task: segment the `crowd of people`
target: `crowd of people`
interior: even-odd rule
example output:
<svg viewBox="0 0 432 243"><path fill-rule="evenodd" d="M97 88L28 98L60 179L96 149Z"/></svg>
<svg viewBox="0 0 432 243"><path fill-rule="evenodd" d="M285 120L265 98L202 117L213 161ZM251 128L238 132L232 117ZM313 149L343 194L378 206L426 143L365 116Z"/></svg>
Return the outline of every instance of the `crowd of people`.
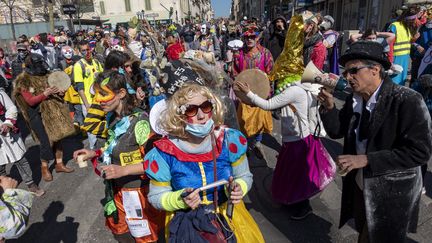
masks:
<svg viewBox="0 0 432 243"><path fill-rule="evenodd" d="M153 242L166 240L171 242L265 242L260 229L244 205L243 198L252 187L253 179L248 160L253 156L261 160L268 160L262 144L265 133L273 134L273 118L281 120L282 145L273 174L271 193L274 202L290 210L292 220L302 220L312 213L309 199L326 188L339 173L343 178L341 226L354 217L360 242L404 242L407 234L416 230L424 176L432 151L431 113L432 109L431 37L432 13L426 7L406 6L395 12L395 19L381 32L372 28L350 36L347 51L341 55L341 33L334 30L335 22L333 16L305 11L288 19L280 15L266 25L255 19L244 19L239 23L224 19L194 24L188 19L184 25L151 26L146 20L131 19L128 28L120 26L114 30L100 28L72 33L62 30L54 34L41 33L32 37L20 36L16 46L16 57L0 49L0 185L2 189L0 207L0 240L18 237L25 229L33 195L40 197L46 192L33 181L33 171L25 157L26 147L19 129L27 129L38 143L42 179L48 182L54 180L49 164L54 163L55 173L72 173L74 169L65 165L62 141L70 136L88 140L88 146L74 152L73 157L81 166L90 160L97 175L103 177L105 196L102 202L107 226L117 242ZM344 153L332 159L321 140L326 135L335 139L344 138ZM343 107L336 107L334 100L334 87L327 82L345 82L350 88ZM6 176L6 165L14 163L21 177L29 191L17 189L16 181ZM320 70L312 82L303 82L302 76L308 63Z"/></svg>

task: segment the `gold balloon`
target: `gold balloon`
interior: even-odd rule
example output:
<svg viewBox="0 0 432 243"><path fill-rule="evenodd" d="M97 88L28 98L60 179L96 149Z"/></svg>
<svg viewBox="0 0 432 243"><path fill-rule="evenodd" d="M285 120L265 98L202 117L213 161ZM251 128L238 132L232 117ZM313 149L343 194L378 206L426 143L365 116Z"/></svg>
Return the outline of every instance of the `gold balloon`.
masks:
<svg viewBox="0 0 432 243"><path fill-rule="evenodd" d="M291 18L289 28L287 32L283 51L277 59L273 68L268 78L272 81L279 80L278 89L296 81L300 80L302 74L304 70L303 56L304 36L304 31L303 29L304 25L302 16L296 15Z"/></svg>

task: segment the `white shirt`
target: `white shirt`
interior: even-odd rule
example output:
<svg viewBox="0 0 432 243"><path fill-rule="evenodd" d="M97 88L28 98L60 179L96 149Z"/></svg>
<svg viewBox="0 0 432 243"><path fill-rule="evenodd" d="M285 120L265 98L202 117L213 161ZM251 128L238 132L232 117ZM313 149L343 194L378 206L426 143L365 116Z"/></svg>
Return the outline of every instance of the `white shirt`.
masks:
<svg viewBox="0 0 432 243"><path fill-rule="evenodd" d="M359 124L355 130L356 138L356 149L357 155L362 155L366 154L367 139L365 139L361 141L359 139L359 133L360 121ZM363 98L358 94L354 93L353 98L353 112L362 115L363 103ZM365 108L372 114L374 109L375 109L377 101L377 95L382 85L382 81L381 83L377 89L372 95L367 102ZM360 189L363 190L363 169L359 169L356 175L356 182Z"/></svg>
<svg viewBox="0 0 432 243"><path fill-rule="evenodd" d="M292 85L284 90L284 91L268 100L262 98L250 91L247 95L255 105L265 110L273 110L281 108L281 124L282 142L288 142L297 141L310 135L308 116L309 103L308 99L311 99L306 91L302 88L296 85ZM297 111L298 116L293 111L288 105L294 106ZM300 116L300 123L298 118Z"/></svg>

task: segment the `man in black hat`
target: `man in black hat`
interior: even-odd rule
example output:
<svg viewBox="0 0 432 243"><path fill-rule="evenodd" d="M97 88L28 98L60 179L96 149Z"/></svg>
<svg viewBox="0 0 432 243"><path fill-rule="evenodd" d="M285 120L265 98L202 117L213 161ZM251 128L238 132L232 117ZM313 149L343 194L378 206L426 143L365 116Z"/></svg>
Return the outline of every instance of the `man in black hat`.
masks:
<svg viewBox="0 0 432 243"><path fill-rule="evenodd" d="M347 173L343 180L342 202L340 223L341 227L351 218L355 219L356 229L360 233L359 242L404 242L407 232L414 232L417 226L420 195L422 188L422 183L420 166L427 163L431 155L432 146L431 121L425 104L420 94L408 88L394 84L385 72L392 65L384 55L382 46L374 42L355 42L338 61L345 69L343 75L348 81L353 91L340 110L335 107L332 94L323 89L318 97L322 104L320 111L324 126L330 137L335 139L344 137L344 144L343 155L338 156L336 161L342 175Z"/></svg>

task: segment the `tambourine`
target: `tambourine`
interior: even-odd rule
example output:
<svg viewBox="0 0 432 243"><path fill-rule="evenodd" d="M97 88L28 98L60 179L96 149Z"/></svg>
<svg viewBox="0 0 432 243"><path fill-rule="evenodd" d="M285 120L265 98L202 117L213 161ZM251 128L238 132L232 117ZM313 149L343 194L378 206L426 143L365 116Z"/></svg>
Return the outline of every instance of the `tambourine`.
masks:
<svg viewBox="0 0 432 243"><path fill-rule="evenodd" d="M71 85L71 80L69 76L63 71L57 71L50 74L49 73L48 79L48 83L50 87L56 87L61 90L66 91Z"/></svg>
<svg viewBox="0 0 432 243"><path fill-rule="evenodd" d="M249 69L241 72L235 79L235 83L239 82L242 83L247 83L251 91L255 94L264 99L268 98L270 91L270 83L267 74L262 71L258 69ZM237 97L244 103L249 105L253 105L250 99L244 93L240 91L237 85L234 85L233 89Z"/></svg>
<svg viewBox="0 0 432 243"><path fill-rule="evenodd" d="M160 100L151 108L149 116L149 119L151 127L156 133L161 135L163 136L167 135L167 132L160 127L160 118L162 114L167 108L167 104L165 100Z"/></svg>

